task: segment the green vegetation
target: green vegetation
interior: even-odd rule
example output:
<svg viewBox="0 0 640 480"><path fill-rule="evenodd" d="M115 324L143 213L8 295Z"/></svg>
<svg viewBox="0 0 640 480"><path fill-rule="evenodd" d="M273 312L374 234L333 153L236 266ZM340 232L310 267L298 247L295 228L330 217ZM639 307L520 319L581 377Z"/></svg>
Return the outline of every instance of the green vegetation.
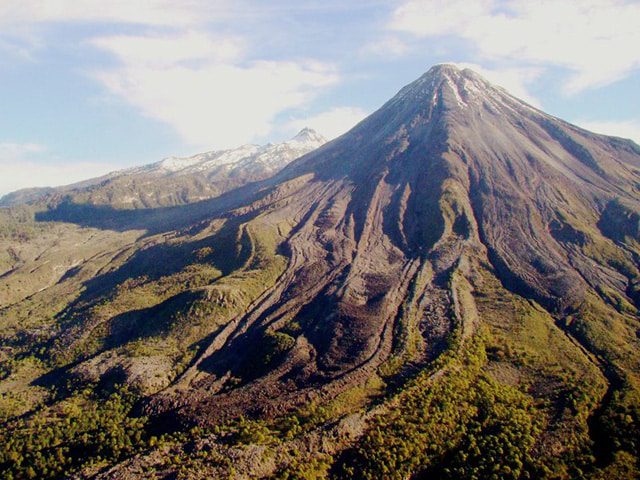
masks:
<svg viewBox="0 0 640 480"><path fill-rule="evenodd" d="M259 340L257 340L250 353L245 359L241 373L244 378L252 378L260 375L277 365L283 359L286 354L295 344L295 339L286 333L282 332L269 332L264 333Z"/></svg>
<svg viewBox="0 0 640 480"><path fill-rule="evenodd" d="M4 445L0 452L0 472L3 479L35 479L56 478L69 473L81 467L100 463L107 460L111 462L135 452L147 444L148 439L144 431L144 418L133 418L129 416L134 399L126 389L118 389L106 398L98 398L89 391L82 392L50 408L46 408L31 417L11 422L0 431L0 444Z"/></svg>
<svg viewBox="0 0 640 480"><path fill-rule="evenodd" d="M284 468L279 471L273 476L273 480L321 480L329 477L329 471L334 461L333 457L329 455L320 453L310 458L301 458L294 455L289 464Z"/></svg>
<svg viewBox="0 0 640 480"><path fill-rule="evenodd" d="M4 376L0 382L0 423L11 418L25 414L50 397L50 391L40 386L31 385L32 381L47 371L46 367L41 360L32 355L15 358L8 358L0 363L0 367Z"/></svg>
<svg viewBox="0 0 640 480"><path fill-rule="evenodd" d="M98 280L80 279L59 296L28 298L18 310L3 309L0 360L0 475L4 478L59 478L65 475L86 475L139 453L150 459L149 477L204 478L212 471L233 477L238 457L258 462L277 479L363 478L521 479L580 479L639 478L640 438L640 324L636 307L619 291L604 282L588 292L585 302L566 317L554 316L542 306L506 290L488 264L467 277L460 272L472 263L464 256L445 281L434 278L428 261L418 274L398 313L389 359L375 372L327 400L320 395L306 407L269 419L235 418L209 429L193 428L154 438L149 420L131 414L139 393L153 393L179 376L222 329L262 300L284 274L288 260L277 250L292 225L271 225L259 216L249 219L223 221L200 232L150 240L144 250L121 251L124 258ZM243 360L231 366L232 380L224 388L235 388L278 367L308 328L304 316L282 317L279 330L248 328L249 349ZM425 352L441 350L424 342L424 288L432 288L452 302L457 329L435 362ZM594 240L593 232L563 227L554 234L563 235L591 259L624 273L631 281L638 273L630 254L608 239ZM464 223L464 208L450 188L443 201L444 229L464 237L470 227ZM24 212L5 224L0 239L22 242L38 234L39 226ZM94 376L74 384L76 361ZM133 378L151 380L146 391L134 382ZM113 389L113 381L128 383L127 387ZM114 371L122 376L106 381Z"/></svg>
<svg viewBox="0 0 640 480"><path fill-rule="evenodd" d="M509 479L528 478L532 469L533 459L530 453L539 430L530 399L516 390L497 383L486 377L481 377L474 386L475 403L477 411L467 426L463 441L437 469L441 470L442 478L459 479Z"/></svg>
<svg viewBox="0 0 640 480"><path fill-rule="evenodd" d="M73 348L53 347L56 352L55 361L58 365L63 365L78 358L89 356L114 343L114 339L108 336L115 334L121 336L145 337L152 336L156 330L159 334L166 334L166 329L170 327L172 320L168 319L175 304L169 303L163 308L162 303L186 291L193 290L208 284L220 277L221 272L212 266L192 263L176 274L163 276L153 282L146 276L129 279L118 285L109 296L100 300L87 310L82 310L81 314L89 316L96 325L92 331L86 332L82 340L76 343ZM125 318L128 324L114 325L113 319L132 311L141 313Z"/></svg>
<svg viewBox="0 0 640 480"><path fill-rule="evenodd" d="M34 219L34 212L33 208L26 206L6 208L0 208L0 240L9 240L17 242L26 242L39 235L42 231L51 228L48 224L37 223Z"/></svg>
<svg viewBox="0 0 640 480"><path fill-rule="evenodd" d="M418 307L420 293L433 274L429 263L425 262L421 269L417 274L414 282L411 287L408 298L402 304L399 320L394 327L394 339L393 352L390 358L384 363L380 369L380 373L382 377L392 377L398 374L403 365L411 361L418 356L423 347L423 340L418 327L419 318L422 313Z"/></svg>
<svg viewBox="0 0 640 480"><path fill-rule="evenodd" d="M597 466L591 453L587 420L604 393L605 383L596 366L557 326L545 310L503 290L489 275L475 294L479 314L489 331L460 343L453 339L446 354L384 402L386 412L376 417L356 446L340 457L291 450L274 478L302 479L357 476L361 478L402 478L413 473L442 478L593 478L635 478L637 451L638 400L632 387L614 393L599 422L604 437L613 439L611 457L603 466ZM138 451L159 448L160 440L146 435L144 420L129 417L132 399L127 393L117 393L105 399L83 392L17 421L10 421L1 440L10 447L2 458L2 473L8 478L55 478L67 473L109 464ZM368 385L351 389L327 404L319 404L269 422L241 419L217 430L215 441L238 446L262 445L264 456L343 416L365 407L385 386L374 376ZM168 439L173 452L158 469L166 468L185 478L209 467L232 473L233 466L221 452L203 447L189 447L196 437L208 438L209 432L196 432ZM265 333L255 355L266 368L271 368L295 343L291 334L300 328L292 325L281 331ZM586 321L575 316L568 320L568 328L603 341L603 353L610 352L606 339L617 331L597 327L611 308L596 302L591 310L590 330L577 330ZM157 355L163 346L139 339L126 344L138 355ZM562 457L540 455L541 449L561 446ZM11 375L19 365L8 361L6 375ZM626 350L606 358L617 362ZM94 453L87 459L81 453L87 447ZM30 362L42 369L40 360Z"/></svg>
<svg viewBox="0 0 640 480"><path fill-rule="evenodd" d="M513 388L499 384L480 371L486 360L482 340L477 338L457 357L451 358L442 372L424 372L406 386L392 401L390 411L376 418L356 448L349 452L339 470L339 477L373 479L403 479L412 474L433 471L446 478L518 478L531 469L530 450L539 431L530 398Z"/></svg>

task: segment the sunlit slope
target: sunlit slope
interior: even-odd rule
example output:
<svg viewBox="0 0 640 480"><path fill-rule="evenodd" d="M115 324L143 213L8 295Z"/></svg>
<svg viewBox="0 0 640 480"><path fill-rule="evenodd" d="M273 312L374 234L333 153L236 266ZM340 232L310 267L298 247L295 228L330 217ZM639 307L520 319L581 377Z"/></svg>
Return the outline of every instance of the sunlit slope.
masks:
<svg viewBox="0 0 640 480"><path fill-rule="evenodd" d="M6 448L0 463L13 476L125 478L397 478L592 478L637 478L640 428L640 368L638 292L640 150L630 141L592 134L530 107L469 70L437 65L348 133L296 161L268 181L221 199L220 203L167 211L168 218L127 245L129 229L110 238L122 238L123 246L98 269L93 259L75 275L2 309L4 370L2 407ZM54 294L64 306L52 312L45 307ZM92 412L88 420L80 419L81 408Z"/></svg>

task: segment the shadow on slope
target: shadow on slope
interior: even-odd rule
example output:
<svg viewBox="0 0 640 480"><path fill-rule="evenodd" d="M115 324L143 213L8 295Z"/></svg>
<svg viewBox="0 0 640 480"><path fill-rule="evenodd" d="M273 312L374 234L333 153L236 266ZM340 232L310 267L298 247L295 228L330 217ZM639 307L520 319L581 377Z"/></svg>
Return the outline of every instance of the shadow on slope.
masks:
<svg viewBox="0 0 640 480"><path fill-rule="evenodd" d="M232 209L250 200L259 198L260 189L265 182L255 182L228 192L218 197L186 205L145 209L116 209L111 206L73 203L68 197L58 203L51 206L46 210L35 213L35 220L39 222L63 222L72 223L82 227L86 227L123 232L129 230L146 230L148 235L184 228L212 216Z"/></svg>

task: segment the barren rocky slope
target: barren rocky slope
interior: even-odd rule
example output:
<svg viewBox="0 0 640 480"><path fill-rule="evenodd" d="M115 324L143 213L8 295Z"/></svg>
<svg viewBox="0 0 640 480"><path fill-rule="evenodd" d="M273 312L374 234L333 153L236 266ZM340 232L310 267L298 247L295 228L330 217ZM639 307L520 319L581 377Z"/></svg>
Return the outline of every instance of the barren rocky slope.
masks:
<svg viewBox="0 0 640 480"><path fill-rule="evenodd" d="M232 192L214 202L167 210L162 223L89 275L90 262L56 286L3 309L5 358L26 358L38 347L36 358L16 362L3 381L20 386L12 395L30 396L31 387L60 410L79 404L110 405L117 384L128 385L126 409L133 437L119 431L126 446L87 462L72 454L84 440L62 432L67 475L105 478L178 477L300 478L637 478L640 428L639 214L640 148L631 141L589 133L531 107L469 71L443 64L432 68L347 134L298 159L272 178ZM5 433L15 435L55 415L34 400L32 410L8 409ZM55 314L21 327L20 319L31 303L64 294L67 304ZM8 456L2 465L21 472ZM26 440L11 451L28 452ZM46 389L68 384L66 393Z"/></svg>

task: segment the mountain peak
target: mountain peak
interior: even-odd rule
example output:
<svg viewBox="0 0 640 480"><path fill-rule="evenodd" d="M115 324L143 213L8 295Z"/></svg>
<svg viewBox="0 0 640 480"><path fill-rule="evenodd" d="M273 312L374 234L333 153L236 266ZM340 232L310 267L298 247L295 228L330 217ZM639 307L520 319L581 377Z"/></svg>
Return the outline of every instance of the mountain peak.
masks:
<svg viewBox="0 0 640 480"><path fill-rule="evenodd" d="M462 78L468 80L480 81L486 84L490 84L489 82L476 72L469 68L461 68L455 64L447 63L440 64L437 64L433 66L416 81L423 79L460 79Z"/></svg>
<svg viewBox="0 0 640 480"><path fill-rule="evenodd" d="M452 64L439 64L432 67L420 77L400 90L390 103L406 103L408 108L413 108L412 105L422 105L430 110L439 106L444 109L440 111L458 111L482 108L488 105L498 109L505 103L516 106L516 108L526 108L528 105L512 96L503 89L493 84L470 68L461 68Z"/></svg>
<svg viewBox="0 0 640 480"><path fill-rule="evenodd" d="M432 75L455 74L459 74L463 71L456 65L451 63L439 63L441 64L436 64L431 67L424 75Z"/></svg>
<svg viewBox="0 0 640 480"><path fill-rule="evenodd" d="M305 127L297 133L290 141L294 141L304 143L317 143L320 145L326 143L326 139L316 131L313 128Z"/></svg>

